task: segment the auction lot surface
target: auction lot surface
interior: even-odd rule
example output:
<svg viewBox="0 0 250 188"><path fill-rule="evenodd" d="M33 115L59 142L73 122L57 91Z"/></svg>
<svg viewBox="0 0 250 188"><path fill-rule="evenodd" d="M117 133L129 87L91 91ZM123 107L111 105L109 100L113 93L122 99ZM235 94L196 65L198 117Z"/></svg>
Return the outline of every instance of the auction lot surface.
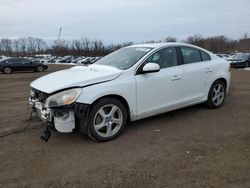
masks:
<svg viewBox="0 0 250 188"><path fill-rule="evenodd" d="M14 73L10 75L0 74L0 187L122 187L126 188L133 187L230 187L250 187L250 71L233 70L231 88L223 107L216 110L207 109L202 104L135 122L128 125L123 134L113 141L104 143L97 143L82 135L76 134L61 134L55 131L47 144L39 138L45 127L38 119L34 117L30 126L20 133L10 134L27 126L29 117L27 109L27 102L29 94L29 82L41 76L57 70L68 68L70 66L50 65L48 70L43 73Z"/></svg>

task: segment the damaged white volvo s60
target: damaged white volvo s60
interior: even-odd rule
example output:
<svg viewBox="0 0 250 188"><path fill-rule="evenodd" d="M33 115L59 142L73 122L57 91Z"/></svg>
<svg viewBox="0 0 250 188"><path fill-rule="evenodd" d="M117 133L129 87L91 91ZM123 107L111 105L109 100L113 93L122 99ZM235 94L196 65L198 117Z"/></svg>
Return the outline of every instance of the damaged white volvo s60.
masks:
<svg viewBox="0 0 250 188"><path fill-rule="evenodd" d="M179 43L160 43L156 44L146 44L129 46L118 50L106 56L98 61L94 64L87 67L79 66L49 74L34 81L30 84L31 90L29 101L39 117L60 132L66 133L75 131L86 134L95 140L106 141L116 138L124 129L128 121L133 121L188 106L200 103L204 103L211 108L217 108L221 107L225 99L230 83L230 67L229 63L204 49L191 45Z"/></svg>

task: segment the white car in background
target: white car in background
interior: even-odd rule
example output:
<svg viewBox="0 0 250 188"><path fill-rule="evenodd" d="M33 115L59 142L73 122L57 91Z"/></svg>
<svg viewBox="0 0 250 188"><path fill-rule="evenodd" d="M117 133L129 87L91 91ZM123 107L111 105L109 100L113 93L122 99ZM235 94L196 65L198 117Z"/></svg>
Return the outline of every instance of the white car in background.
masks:
<svg viewBox="0 0 250 188"><path fill-rule="evenodd" d="M89 57L85 57L77 61L78 64L86 64L86 62L91 58Z"/></svg>
<svg viewBox="0 0 250 188"><path fill-rule="evenodd" d="M180 43L159 43L157 44L146 44L129 46L116 51L102 58L94 64L87 67L79 66L49 74L34 81L30 84L31 88L31 95L29 99L30 103L36 111L39 117L45 121L52 123L56 130L63 132L70 132L75 131L89 135L93 139L101 141L106 141L116 138L124 129L128 121L133 121L163 113L188 106L200 103L206 103L209 108L217 108L221 107L225 99L230 83L230 65L227 61L204 49L191 45Z"/></svg>
<svg viewBox="0 0 250 188"><path fill-rule="evenodd" d="M233 55L228 54L218 54L216 55L227 60L228 60L233 57L231 56Z"/></svg>
<svg viewBox="0 0 250 188"><path fill-rule="evenodd" d="M0 55L0 60L4 60L8 58L7 56L2 55L1 57Z"/></svg>

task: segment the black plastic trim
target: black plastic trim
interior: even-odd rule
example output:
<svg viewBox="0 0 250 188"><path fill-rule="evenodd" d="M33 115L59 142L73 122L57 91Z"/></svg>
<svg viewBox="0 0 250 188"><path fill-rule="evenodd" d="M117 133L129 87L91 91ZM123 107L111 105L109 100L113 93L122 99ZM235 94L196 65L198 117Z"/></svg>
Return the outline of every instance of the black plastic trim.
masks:
<svg viewBox="0 0 250 188"><path fill-rule="evenodd" d="M74 112L76 119L76 129L79 133L88 134L88 118L91 104L90 106L90 104L76 103L75 102L75 107Z"/></svg>

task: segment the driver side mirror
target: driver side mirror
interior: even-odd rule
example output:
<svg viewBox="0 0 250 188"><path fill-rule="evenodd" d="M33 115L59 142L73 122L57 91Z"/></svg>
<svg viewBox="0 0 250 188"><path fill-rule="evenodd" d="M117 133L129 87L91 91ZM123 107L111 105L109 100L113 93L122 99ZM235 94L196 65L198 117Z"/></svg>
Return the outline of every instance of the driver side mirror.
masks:
<svg viewBox="0 0 250 188"><path fill-rule="evenodd" d="M147 64L143 66L142 72L144 73L148 73L159 72L160 70L160 66L156 63L147 63Z"/></svg>

